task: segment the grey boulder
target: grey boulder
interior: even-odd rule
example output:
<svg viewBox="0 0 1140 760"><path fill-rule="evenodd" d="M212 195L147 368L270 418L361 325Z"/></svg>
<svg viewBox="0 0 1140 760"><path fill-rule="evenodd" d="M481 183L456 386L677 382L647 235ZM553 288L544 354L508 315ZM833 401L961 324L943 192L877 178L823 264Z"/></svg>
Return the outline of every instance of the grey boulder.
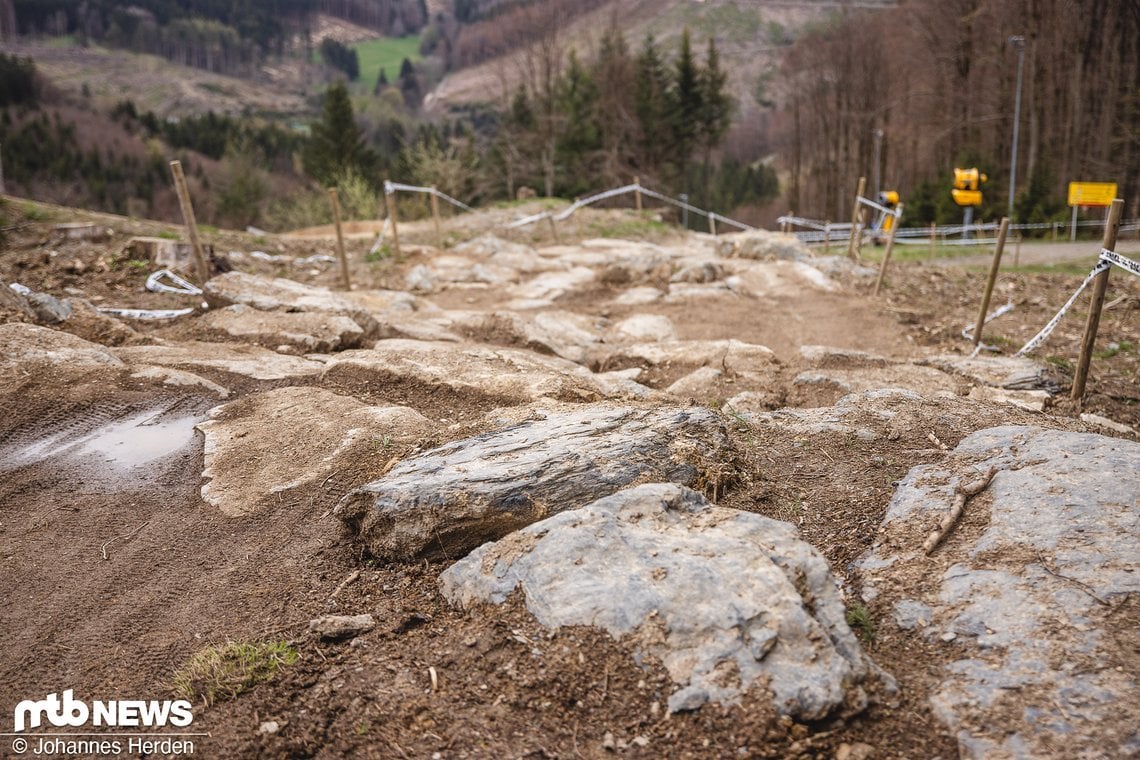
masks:
<svg viewBox="0 0 1140 760"><path fill-rule="evenodd" d="M859 563L865 597L892 608L896 624L942 649L946 668L931 698L934 714L958 737L960 756L967 758L1054 758L1059 747L1066 757L1134 757L1140 749L1140 712L1135 671L1126 665L1135 655L1135 598L1140 589L1140 520L1136 511L1140 489L1140 444L1105 436L1024 426L1004 426L979 431L964 438L946 462L912 468L891 501L877 544ZM987 490L969 501L962 522L928 558L921 548L924 536L950 508L956 486L992 466L998 470Z"/></svg>
<svg viewBox="0 0 1140 760"><path fill-rule="evenodd" d="M348 494L334 510L377 559L405 561L462 556L483 542L494 540L555 513L577 508L639 480L673 481L689 485L714 481L719 470L714 458L727 439L717 416L705 408L638 409L587 404L472 438L453 442L398 464L387 475Z"/></svg>
<svg viewBox="0 0 1140 760"><path fill-rule="evenodd" d="M768 689L778 712L803 720L820 719L835 712L855 712L867 705L862 683L883 676L865 655L845 621L845 609L827 563L817 551L800 539L794 526L755 514L713 506L702 495L677 484L640 485L539 522L492 544L483 545L440 575L441 590L451 602L467 607L479 603L502 603L515 589L521 591L528 609L544 626L594 625L631 642L641 655L659 659L679 688L667 701L670 712L698 709L707 702L733 703L754 685Z"/></svg>

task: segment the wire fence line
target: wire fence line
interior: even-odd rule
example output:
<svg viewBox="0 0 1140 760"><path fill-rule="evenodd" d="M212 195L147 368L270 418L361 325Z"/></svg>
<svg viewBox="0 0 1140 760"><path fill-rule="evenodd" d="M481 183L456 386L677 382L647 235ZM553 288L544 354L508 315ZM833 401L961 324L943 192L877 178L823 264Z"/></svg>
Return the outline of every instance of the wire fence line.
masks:
<svg viewBox="0 0 1140 760"><path fill-rule="evenodd" d="M562 211L543 211L520 218L503 225L503 229L518 229L549 218L556 222L565 221L582 208L616 197L637 193L741 231L754 231L760 228L690 204L684 197L674 198L635 182L577 199ZM900 227L895 232L896 242L905 243L936 238L941 245L956 246L983 246L995 243L997 238L981 235L988 232L995 233L999 226L996 222L969 224L956 224L916 227ZM805 243L818 243L844 240L850 236L852 224L848 222L829 222L789 214L778 217L776 221L781 226L805 228L789 232ZM399 191L433 195L467 212L473 212L474 208L435 188L384 181L385 194L390 195ZM1015 232L1049 230L1057 231L1074 227L1069 221L1010 224L1009 229ZM899 219L899 210L884 206L861 196L858 203ZM1123 232L1140 232L1140 219L1122 220L1119 230ZM1082 228L1104 228L1104 220L1081 220L1075 225ZM877 231L859 225L861 236L876 235Z"/></svg>
<svg viewBox="0 0 1140 760"><path fill-rule="evenodd" d="M997 241L995 237L981 237L981 233L996 232L1000 225L994 222L967 225L959 224L899 228L896 232L896 242L910 243L919 240L927 241L933 236L937 238L940 245L959 246L991 245ZM850 234L852 223L830 222L791 215L784 215L777 218L778 224L804 228L789 233L806 243L815 243L846 240ZM1073 228L1070 222L1015 223L1008 226L1011 231L1065 230ZM1140 219L1122 220L1119 228L1120 232L1140 232ZM1104 228L1105 220L1083 220L1076 223L1077 228ZM867 235L873 231L862 228L862 234ZM866 205L883 208L867 200Z"/></svg>
<svg viewBox="0 0 1140 760"><path fill-rule="evenodd" d="M574 201L570 206L559 212L547 211L531 214L502 226L506 229L517 229L549 218L555 221L564 221L572 216L581 208L619 196L637 193L663 202L722 224L744 231L753 231L759 228L692 205L685 200L671 197L636 182L627 185L600 192ZM416 186L390 181L384 181L385 195L391 195L399 191L434 195L466 211L474 211L473 208L431 187Z"/></svg>

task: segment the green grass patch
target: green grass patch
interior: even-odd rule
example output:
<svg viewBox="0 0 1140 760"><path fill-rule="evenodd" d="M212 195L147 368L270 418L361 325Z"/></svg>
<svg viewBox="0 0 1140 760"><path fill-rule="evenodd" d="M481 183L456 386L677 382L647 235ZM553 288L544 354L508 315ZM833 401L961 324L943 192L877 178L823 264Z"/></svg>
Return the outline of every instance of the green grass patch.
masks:
<svg viewBox="0 0 1140 760"><path fill-rule="evenodd" d="M864 643L871 643L875 641L876 635L876 625L873 617L868 609L862 604L856 603L847 609L846 616L846 621L849 626Z"/></svg>
<svg viewBox="0 0 1140 760"><path fill-rule="evenodd" d="M369 263L378 263L387 259L392 255L392 249L388 243L383 243L378 249L368 252L365 257L365 261Z"/></svg>
<svg viewBox="0 0 1140 760"><path fill-rule="evenodd" d="M178 240L180 236L176 232L164 230L157 233L157 237L162 239L173 240Z"/></svg>
<svg viewBox="0 0 1140 760"><path fill-rule="evenodd" d="M1108 347L1102 351L1094 353L1094 357L1098 359L1106 359L1111 358L1123 352L1128 352L1133 350L1135 346L1131 341L1124 340L1118 342L1110 343Z"/></svg>
<svg viewBox="0 0 1140 760"><path fill-rule="evenodd" d="M1068 372L1072 372L1074 368L1073 362L1068 358L1056 355L1051 355L1044 358L1045 363L1064 371Z"/></svg>
<svg viewBox="0 0 1140 760"><path fill-rule="evenodd" d="M591 221L585 225L584 231L585 237L641 239L649 238L655 235L666 235L673 229L668 225L655 219L628 217L626 218L598 220Z"/></svg>
<svg viewBox="0 0 1140 760"><path fill-rule="evenodd" d="M231 642L218 646L210 646L192 655L183 668L174 674L174 692L179 697L194 702L201 700L208 704L234 697L257 684L272 680L281 666L294 664L299 658L298 652L282 640L259 642Z"/></svg>
<svg viewBox="0 0 1140 760"><path fill-rule="evenodd" d="M32 202L27 202L22 205L21 211L26 220L34 222L52 221L56 217L55 213Z"/></svg>
<svg viewBox="0 0 1140 760"><path fill-rule="evenodd" d="M419 34L396 38L386 37L365 41L352 46L358 56L360 71L360 82L370 90L375 86L381 67L385 70L389 82L394 84L399 75L402 62L406 58L415 64L423 59L419 51L421 42Z"/></svg>

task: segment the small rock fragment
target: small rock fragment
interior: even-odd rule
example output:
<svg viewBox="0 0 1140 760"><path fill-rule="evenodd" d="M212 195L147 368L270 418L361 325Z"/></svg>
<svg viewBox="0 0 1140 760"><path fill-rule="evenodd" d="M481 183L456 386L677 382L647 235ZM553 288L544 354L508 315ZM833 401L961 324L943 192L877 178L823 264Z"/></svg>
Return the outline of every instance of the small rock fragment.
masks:
<svg viewBox="0 0 1140 760"><path fill-rule="evenodd" d="M376 626L373 618L369 613L353 616L328 615L310 621L309 630L318 634L324 639L340 639L352 637L371 630Z"/></svg>

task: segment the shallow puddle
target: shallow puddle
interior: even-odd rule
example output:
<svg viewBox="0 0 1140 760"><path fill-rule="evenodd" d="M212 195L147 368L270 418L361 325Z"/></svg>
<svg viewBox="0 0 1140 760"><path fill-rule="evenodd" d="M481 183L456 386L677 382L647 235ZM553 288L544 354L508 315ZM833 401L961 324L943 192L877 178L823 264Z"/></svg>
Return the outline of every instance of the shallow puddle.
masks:
<svg viewBox="0 0 1140 760"><path fill-rule="evenodd" d="M205 417L200 414L188 414L183 410L175 411L175 407L159 407L130 412L125 416L97 415L108 421L77 419L60 431L14 447L0 455L0 471L56 459L78 460L119 470L133 470L170 456L194 442L194 426Z"/></svg>

